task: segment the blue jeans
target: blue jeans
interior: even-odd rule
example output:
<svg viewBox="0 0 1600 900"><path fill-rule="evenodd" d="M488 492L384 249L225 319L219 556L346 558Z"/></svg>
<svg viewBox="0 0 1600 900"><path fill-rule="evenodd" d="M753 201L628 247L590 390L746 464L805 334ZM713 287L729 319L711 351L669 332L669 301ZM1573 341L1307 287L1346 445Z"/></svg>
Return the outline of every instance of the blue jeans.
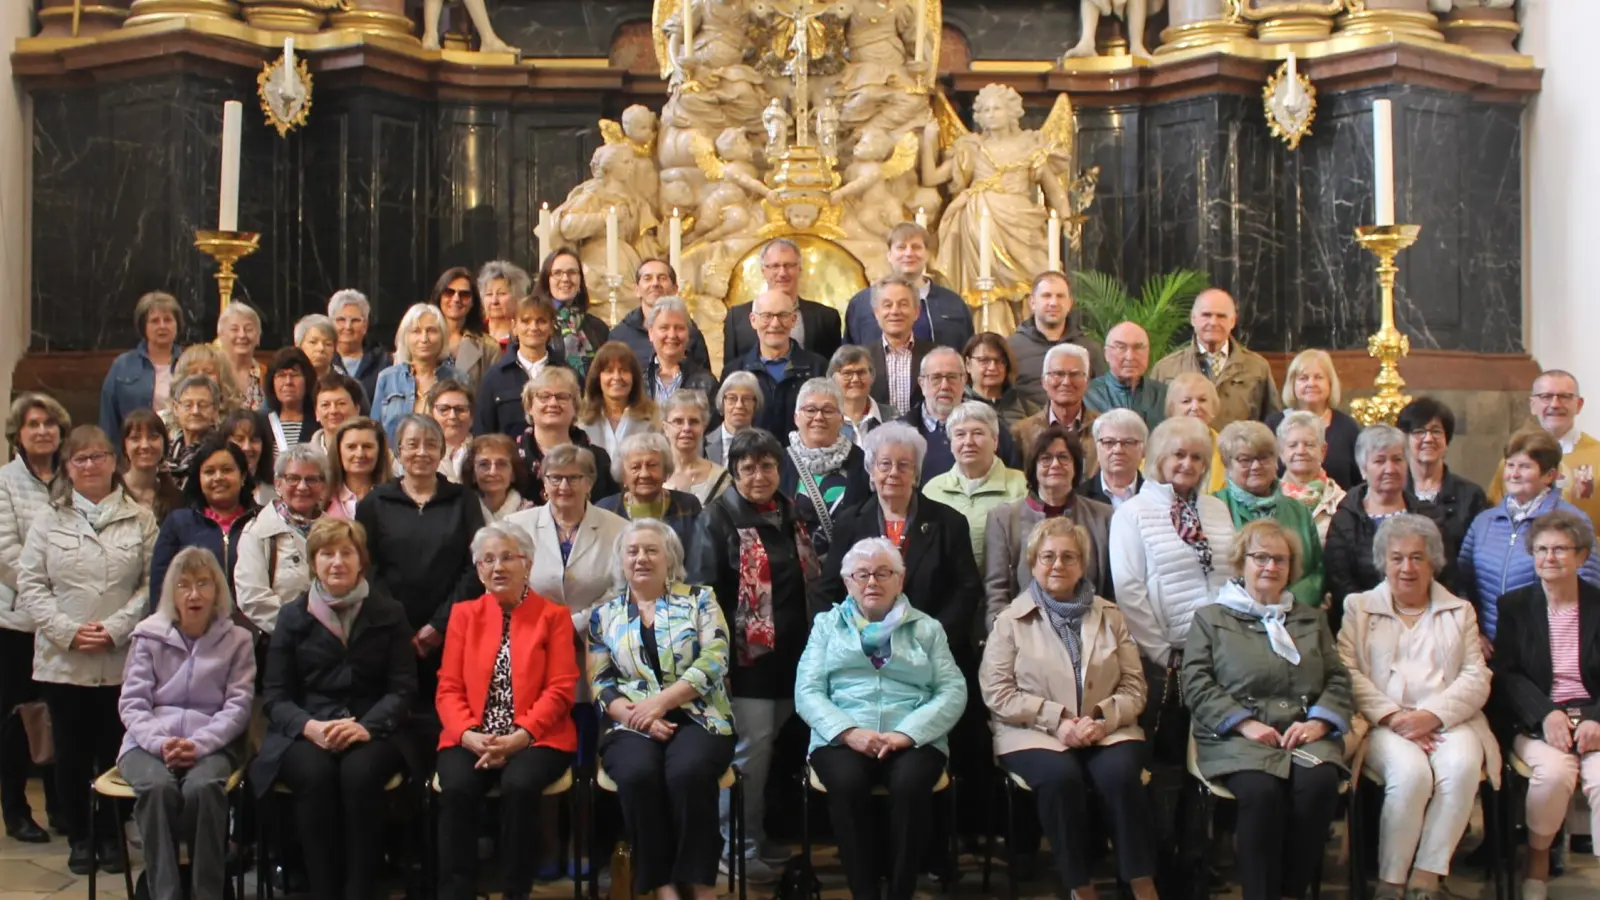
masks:
<svg viewBox="0 0 1600 900"><path fill-rule="evenodd" d="M765 792L777 734L794 712L793 699L776 700L734 697L731 702L737 740L733 760L743 775L745 837L744 856L753 859L764 842ZM719 798L719 819L724 842L728 840L730 821L730 792L723 792Z"/></svg>

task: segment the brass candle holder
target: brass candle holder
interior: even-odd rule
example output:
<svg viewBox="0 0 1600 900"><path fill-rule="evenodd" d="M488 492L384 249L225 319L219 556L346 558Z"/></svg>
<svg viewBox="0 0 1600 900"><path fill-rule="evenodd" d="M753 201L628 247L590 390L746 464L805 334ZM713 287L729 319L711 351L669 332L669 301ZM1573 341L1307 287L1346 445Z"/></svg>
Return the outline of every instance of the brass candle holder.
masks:
<svg viewBox="0 0 1600 900"><path fill-rule="evenodd" d="M1351 414L1365 427L1379 422L1394 424L1399 411L1413 399L1402 392L1405 383L1398 371L1398 362L1409 353L1409 338L1395 327L1394 290L1398 268L1394 262L1398 253L1415 243L1420 233L1419 225L1358 226L1356 233L1357 242L1378 258L1377 272L1381 303L1381 327L1368 340L1368 354L1380 362L1380 371L1374 382L1375 396L1351 401Z"/></svg>
<svg viewBox="0 0 1600 900"><path fill-rule="evenodd" d="M230 303L236 279L234 265L240 259L259 249L260 234L253 232L197 230L195 244L197 248L217 261L219 268L215 276L218 284L221 310L226 310Z"/></svg>
<svg viewBox="0 0 1600 900"><path fill-rule="evenodd" d="M608 317L607 324L615 326L620 320L618 313L618 295L623 282L623 276L618 273L609 273L604 276L604 281L607 288L608 300Z"/></svg>
<svg viewBox="0 0 1600 900"><path fill-rule="evenodd" d="M981 330L986 332L991 330L990 323L990 310L993 292L996 286L996 279L992 277L980 277L975 280L975 284L980 293L981 313Z"/></svg>

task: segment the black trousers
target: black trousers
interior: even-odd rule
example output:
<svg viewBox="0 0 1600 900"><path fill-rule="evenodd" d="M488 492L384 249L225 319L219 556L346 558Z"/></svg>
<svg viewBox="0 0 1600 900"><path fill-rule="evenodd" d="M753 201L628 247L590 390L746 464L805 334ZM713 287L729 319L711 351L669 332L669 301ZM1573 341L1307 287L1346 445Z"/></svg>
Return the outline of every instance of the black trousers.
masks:
<svg viewBox="0 0 1600 900"><path fill-rule="evenodd" d="M283 758L278 778L291 789L298 840L304 856L313 897L319 900L370 900L374 895L383 831L384 786L404 765L402 754L391 738L359 743L341 753L327 752L301 737L292 744Z"/></svg>
<svg viewBox="0 0 1600 900"><path fill-rule="evenodd" d="M1062 881L1069 892L1091 883L1085 823L1089 817L1089 783L1101 797L1108 812L1121 878L1126 881L1155 876L1152 805L1141 779L1146 749L1142 741L1126 741L1106 746L1057 751L1038 749L1011 752L998 757L1001 766L1024 779L1035 798L1042 827L1048 835Z"/></svg>
<svg viewBox="0 0 1600 900"><path fill-rule="evenodd" d="M499 812L500 828L499 849L503 862L502 893L506 896L530 893L536 866L542 791L562 777L572 763L575 754L547 747L531 746L513 755L502 769L476 769L477 755L462 746L440 750L437 759L440 788L438 834L441 900L473 900L477 893L479 814L482 801L496 785L501 793Z"/></svg>
<svg viewBox="0 0 1600 900"><path fill-rule="evenodd" d="M26 795L26 783L33 767L25 728L21 716L14 712L18 705L40 700L40 687L32 678L34 634L0 627L0 815L8 827L32 819L32 811ZM59 801L53 770L47 768L43 771L45 794L52 812L59 815Z"/></svg>
<svg viewBox="0 0 1600 900"><path fill-rule="evenodd" d="M909 900L913 895L933 821L934 789L946 765L945 754L927 745L908 749L879 760L843 746L826 746L811 752L810 763L826 789L832 824L851 893L856 900L877 900L881 895L880 880L886 873L889 881L888 900ZM877 835L886 833L873 827L872 789L880 784L888 788L889 819L887 855L878 852ZM882 872L885 857L888 865L888 873Z"/></svg>
<svg viewBox="0 0 1600 900"><path fill-rule="evenodd" d="M719 779L733 760L735 737L716 735L682 716L671 740L662 743L636 733L618 730L607 736L600 752L605 769L615 783L632 852L634 892L644 894L672 884L715 885L722 848L718 822Z"/></svg>
<svg viewBox="0 0 1600 900"><path fill-rule="evenodd" d="M118 710L119 686L84 686L44 683L41 689L51 717L56 755L55 767L58 793L62 803L70 842L88 841L91 836L89 813L90 784L97 775L114 766L124 732ZM114 836L117 818L111 804L103 804L101 835Z"/></svg>
<svg viewBox="0 0 1600 900"><path fill-rule="evenodd" d="M1244 900L1275 900L1304 897L1325 848L1326 838L1337 804L1341 771L1332 764L1309 767L1293 764L1289 780L1259 771L1240 772L1225 777L1226 786L1239 799L1236 835L1238 875Z"/></svg>

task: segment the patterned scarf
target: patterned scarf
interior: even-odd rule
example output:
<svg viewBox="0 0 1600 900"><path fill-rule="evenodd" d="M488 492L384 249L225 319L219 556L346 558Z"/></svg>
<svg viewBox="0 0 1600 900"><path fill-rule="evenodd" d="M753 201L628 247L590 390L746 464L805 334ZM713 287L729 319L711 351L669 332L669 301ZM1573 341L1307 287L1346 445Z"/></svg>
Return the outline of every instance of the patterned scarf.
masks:
<svg viewBox="0 0 1600 900"><path fill-rule="evenodd" d="M1025 499L1026 504L1030 509L1043 514L1048 518L1052 518L1064 515L1071 501L1070 495L1068 504L1057 506L1047 505L1035 494L1030 492Z"/></svg>
<svg viewBox="0 0 1600 900"><path fill-rule="evenodd" d="M561 304L557 303L555 324L557 332L562 338L563 353L568 365L581 379L586 375L588 362L593 357L595 350L587 335L582 331L585 314L574 304Z"/></svg>
<svg viewBox="0 0 1600 900"><path fill-rule="evenodd" d="M1073 668L1080 706L1082 697L1082 643L1081 626L1083 618L1092 607L1094 596L1094 586L1086 579L1080 579L1071 600L1063 602L1050 597L1035 580L1030 583L1029 591L1036 604L1046 615L1053 629L1067 648Z"/></svg>
<svg viewBox="0 0 1600 900"><path fill-rule="evenodd" d="M1260 604L1245 590L1242 577L1230 580L1218 593L1216 603L1235 612L1261 621L1266 631L1271 649L1276 655L1296 666L1301 662L1301 655L1286 627L1285 621L1294 604L1294 596L1285 590L1277 605L1267 606Z"/></svg>
<svg viewBox="0 0 1600 900"><path fill-rule="evenodd" d="M350 628L369 592L369 584L364 578L342 597L336 597L329 593L318 579L313 578L308 593L308 611L343 644L348 645Z"/></svg>
<svg viewBox="0 0 1600 900"><path fill-rule="evenodd" d="M809 448L804 445L797 430L791 431L788 451L797 464L803 465L814 477L819 479L838 470L843 464L854 444L848 438L841 434L832 445L821 448Z"/></svg>
<svg viewBox="0 0 1600 900"><path fill-rule="evenodd" d="M1526 504L1521 504L1508 494L1505 500L1507 510L1514 525L1519 524L1537 512L1549 493L1550 489L1546 488Z"/></svg>
<svg viewBox="0 0 1600 900"><path fill-rule="evenodd" d="M1213 570L1213 559L1209 542L1204 532L1198 510L1197 500L1185 500L1174 492L1170 514L1172 523L1179 537L1193 549L1204 573L1208 576Z"/></svg>
<svg viewBox="0 0 1600 900"><path fill-rule="evenodd" d="M303 539L307 537L309 530L318 516L303 516L293 513L282 499L274 499L273 507L282 520L290 527Z"/></svg>
<svg viewBox="0 0 1600 900"><path fill-rule="evenodd" d="M1329 480L1325 471L1319 470L1318 475L1304 483L1297 483L1286 477L1280 480L1279 489L1284 496L1299 502L1313 512L1321 502L1326 492Z"/></svg>
<svg viewBox="0 0 1600 900"><path fill-rule="evenodd" d="M892 658L892 634L903 620L911 603L903 592L896 599L892 608L882 620L875 622L868 619L853 597L847 598L843 605L843 609L852 627L858 632L862 651L868 657L875 669L882 669Z"/></svg>
<svg viewBox="0 0 1600 900"><path fill-rule="evenodd" d="M770 560L757 528L741 528L737 530L739 540L738 586L734 616L734 637L740 665L750 666L761 656L775 649L775 628L773 618L773 578ZM794 523L794 538L804 581L809 582L820 574L820 564L804 523ZM781 512L775 509L769 513L761 510L768 523L775 517L781 530Z"/></svg>
<svg viewBox="0 0 1600 900"><path fill-rule="evenodd" d="M1230 503L1243 517L1244 522L1273 517L1279 497L1275 485L1274 490L1265 497L1260 497L1238 486L1229 478L1225 484L1224 490Z"/></svg>

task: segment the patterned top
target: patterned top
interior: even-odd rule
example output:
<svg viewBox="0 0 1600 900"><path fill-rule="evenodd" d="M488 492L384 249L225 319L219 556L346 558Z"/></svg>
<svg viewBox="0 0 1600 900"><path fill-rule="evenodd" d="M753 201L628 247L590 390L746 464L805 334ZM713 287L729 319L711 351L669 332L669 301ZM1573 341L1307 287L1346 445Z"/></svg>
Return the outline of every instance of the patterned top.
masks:
<svg viewBox="0 0 1600 900"><path fill-rule="evenodd" d="M484 706L483 719L477 730L485 734L498 736L510 734L517 729L514 719L510 638L512 609L504 609L502 624L502 637L494 665L487 699Z"/></svg>
<svg viewBox="0 0 1600 900"><path fill-rule="evenodd" d="M692 721L714 734L732 735L732 712L725 677L728 670L730 646L726 621L710 587L673 583L666 594L654 602L654 636L657 647L656 666L645 658L646 648L637 607L630 589L591 611L588 629L588 672L604 728L625 728L603 714L611 702L622 697L634 703L656 694L680 681L690 682L698 696L682 708Z"/></svg>
<svg viewBox="0 0 1600 900"><path fill-rule="evenodd" d="M1558 705L1580 702L1588 703L1590 699L1583 683L1580 662L1580 641L1579 608L1576 603L1561 609L1550 607L1549 612L1550 646L1553 674L1551 700Z"/></svg>
<svg viewBox="0 0 1600 900"><path fill-rule="evenodd" d="M883 342L890 405L897 410L909 411L912 388L912 363L913 357L912 342L908 341L902 348L892 347L886 336Z"/></svg>

